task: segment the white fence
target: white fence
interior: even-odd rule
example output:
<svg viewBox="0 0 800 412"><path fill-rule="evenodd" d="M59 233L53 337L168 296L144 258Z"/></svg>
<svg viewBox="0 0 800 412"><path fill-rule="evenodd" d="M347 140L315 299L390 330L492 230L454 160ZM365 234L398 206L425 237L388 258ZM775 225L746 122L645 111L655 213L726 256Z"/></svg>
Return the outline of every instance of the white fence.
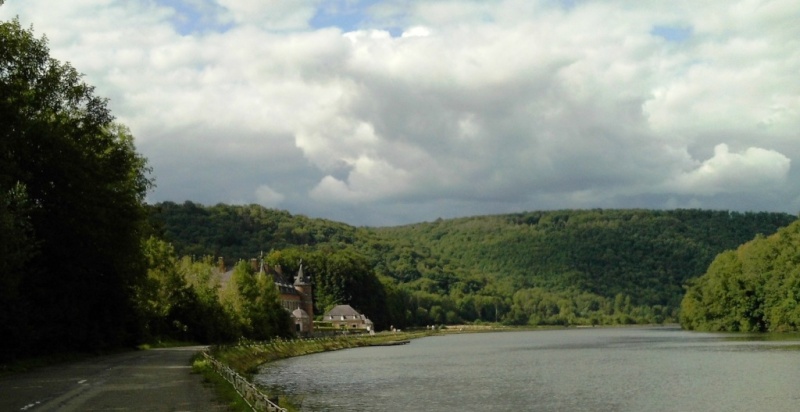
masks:
<svg viewBox="0 0 800 412"><path fill-rule="evenodd" d="M282 408L270 400L258 388L232 369L213 358L204 350L203 355L210 363L215 371L221 376L233 385L236 390L241 396L250 406L255 412L287 412L287 409Z"/></svg>

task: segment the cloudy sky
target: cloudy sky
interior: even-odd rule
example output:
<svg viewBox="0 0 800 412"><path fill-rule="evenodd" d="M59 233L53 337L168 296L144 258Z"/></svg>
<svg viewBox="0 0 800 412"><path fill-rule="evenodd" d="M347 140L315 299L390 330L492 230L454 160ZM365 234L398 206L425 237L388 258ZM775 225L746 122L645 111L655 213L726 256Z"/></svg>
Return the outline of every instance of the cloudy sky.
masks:
<svg viewBox="0 0 800 412"><path fill-rule="evenodd" d="M157 186L148 201L253 204L360 225L391 225L462 216L564 208L706 208L748 211L800 212L800 3L795 0L648 1L514 0L503 1L375 0L8 0L0 9L4 21L18 16L23 25L48 38L52 55L75 66L109 103L114 114L135 133L138 150L149 160Z"/></svg>

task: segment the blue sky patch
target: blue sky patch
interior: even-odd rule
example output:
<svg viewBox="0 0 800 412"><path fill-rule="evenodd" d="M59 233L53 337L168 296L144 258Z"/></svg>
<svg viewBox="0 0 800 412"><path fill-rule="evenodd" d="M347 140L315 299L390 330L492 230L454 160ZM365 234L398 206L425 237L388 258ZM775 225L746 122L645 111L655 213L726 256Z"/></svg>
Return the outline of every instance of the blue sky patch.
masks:
<svg viewBox="0 0 800 412"><path fill-rule="evenodd" d="M345 32L359 30L366 19L365 12L365 8L376 1L359 1L355 2L346 0L330 0L322 3L318 8L316 13L309 23L314 28L338 27Z"/></svg>
<svg viewBox="0 0 800 412"><path fill-rule="evenodd" d="M339 28L344 32L353 31L363 29L373 29L386 30L393 34L402 31L396 27L384 27L373 19L369 10L372 6L381 2L381 0L325 0L318 6L317 11L309 23L311 27L317 29L331 27L335 27Z"/></svg>
<svg viewBox="0 0 800 412"><path fill-rule="evenodd" d="M655 36L662 37L668 41L675 42L682 42L688 39L692 34L692 27L666 26L660 26L658 25L653 27L650 33Z"/></svg>
<svg viewBox="0 0 800 412"><path fill-rule="evenodd" d="M322 28L335 27L339 28L344 32L354 31L359 29L363 20L363 16L359 13L355 12L339 13L330 13L320 8L310 22L311 27L319 29Z"/></svg>
<svg viewBox="0 0 800 412"><path fill-rule="evenodd" d="M177 32L182 35L189 35L195 33L201 33L210 31L225 32L231 27L230 24L222 24L216 17L223 13L223 9L213 2L207 0L202 2L182 0L156 0L160 5L172 8L176 12L171 21Z"/></svg>

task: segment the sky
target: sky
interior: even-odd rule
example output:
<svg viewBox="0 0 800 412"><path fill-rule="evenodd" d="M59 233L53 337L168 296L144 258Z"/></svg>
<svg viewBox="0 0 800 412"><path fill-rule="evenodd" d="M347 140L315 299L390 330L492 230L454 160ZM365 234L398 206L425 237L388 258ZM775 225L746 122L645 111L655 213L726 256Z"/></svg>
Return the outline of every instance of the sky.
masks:
<svg viewBox="0 0 800 412"><path fill-rule="evenodd" d="M147 202L253 204L360 226L389 226L456 217L558 209L623 208L692 208L799 213L800 209L800 22L800 3L795 0L636 0L499 0L495 1L447 0L8 0L0 8L0 20L15 18L48 40L52 56L77 68L99 96L106 97L117 120L131 128L138 151L148 159L156 186L148 195Z"/></svg>

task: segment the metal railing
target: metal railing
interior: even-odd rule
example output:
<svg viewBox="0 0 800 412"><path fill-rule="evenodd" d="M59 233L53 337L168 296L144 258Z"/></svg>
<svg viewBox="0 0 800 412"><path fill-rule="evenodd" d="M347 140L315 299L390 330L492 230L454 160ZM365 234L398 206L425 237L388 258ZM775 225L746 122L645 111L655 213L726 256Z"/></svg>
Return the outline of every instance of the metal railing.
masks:
<svg viewBox="0 0 800 412"><path fill-rule="evenodd" d="M213 358L208 352L204 351L202 353L205 358L212 366L215 371L226 380L233 385L235 389L254 411L259 412L287 412L287 409L281 407L272 401L253 384L226 365Z"/></svg>

